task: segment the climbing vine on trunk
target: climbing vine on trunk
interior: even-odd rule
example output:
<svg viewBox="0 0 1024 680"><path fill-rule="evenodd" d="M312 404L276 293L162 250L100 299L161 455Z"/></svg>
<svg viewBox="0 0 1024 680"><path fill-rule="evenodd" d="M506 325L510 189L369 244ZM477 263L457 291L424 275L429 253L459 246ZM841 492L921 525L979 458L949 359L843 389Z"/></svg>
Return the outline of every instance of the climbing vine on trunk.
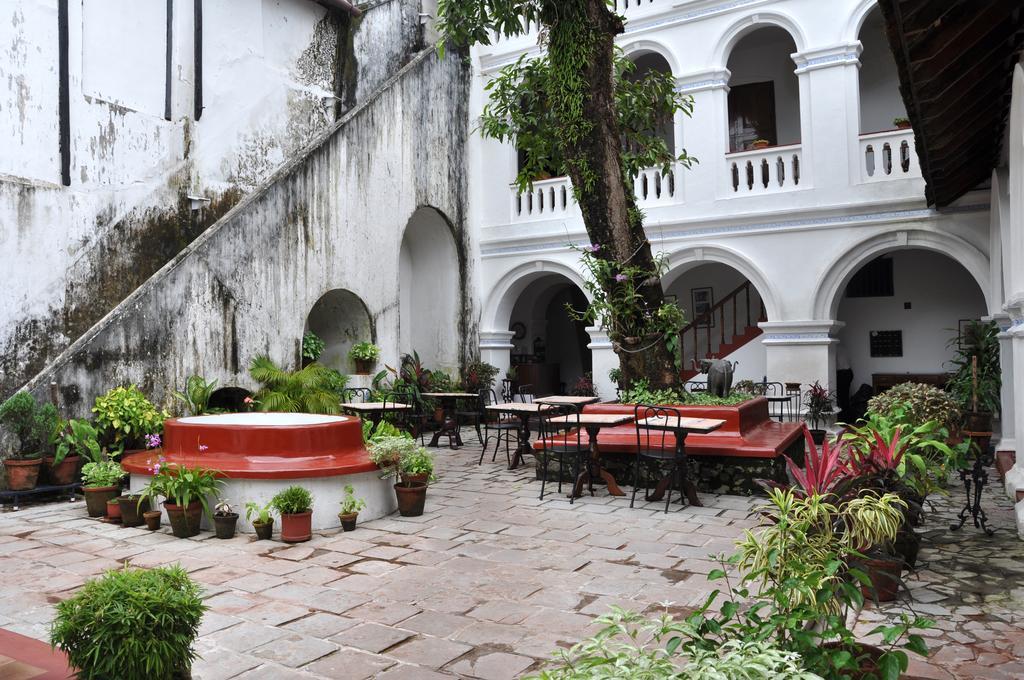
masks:
<svg viewBox="0 0 1024 680"><path fill-rule="evenodd" d="M534 181L548 174L565 174L571 179L575 198L580 207L590 244L580 247L594 301L587 310L576 310L575 317L604 326L613 342L625 382L645 377L654 388L676 384L675 343L684 319L675 304L665 301L660 279L665 261L653 253L643 228L643 216L634 198L634 177L644 168L657 167L667 173L675 161L687 167L695 160L670 148L656 130L678 112L692 114L692 98L677 92L671 75L652 70L640 78L633 65L614 44L615 36L624 31L624 18L611 11L606 0L439 0L439 31L456 45L490 44L494 33L509 37L526 33L525 26L538 26L543 55L522 57L502 70L486 84L489 100L479 122L484 136L515 143L523 156L516 182L521 191L530 190Z"/></svg>

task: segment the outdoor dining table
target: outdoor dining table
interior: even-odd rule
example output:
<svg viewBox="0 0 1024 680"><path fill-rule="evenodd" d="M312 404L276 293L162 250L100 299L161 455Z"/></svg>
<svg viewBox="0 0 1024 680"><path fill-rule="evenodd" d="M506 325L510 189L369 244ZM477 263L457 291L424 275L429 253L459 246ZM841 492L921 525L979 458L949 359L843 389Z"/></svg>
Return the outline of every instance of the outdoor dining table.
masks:
<svg viewBox="0 0 1024 680"><path fill-rule="evenodd" d="M578 423L586 431L588 436L592 463L596 468L598 475L606 482L609 493L615 496L624 496L625 492L619 487L613 475L601 466L598 444L598 435L601 428L613 426L633 421L633 414L581 413L577 415L571 415L551 418L549 422L558 423ZM578 477L574 485L570 497L577 497L581 495L584 482L591 482L589 465Z"/></svg>
<svg viewBox="0 0 1024 680"><path fill-rule="evenodd" d="M441 428L434 433L428 446L437 447L441 436L448 436L450 444L454 440L453 449L463 445L457 421L454 415L456 408L456 402L460 399L479 399L480 395L475 393L461 392L427 392L421 393L422 397L440 400L444 416Z"/></svg>
<svg viewBox="0 0 1024 680"><path fill-rule="evenodd" d="M520 422L519 439L519 445L511 459L508 470L515 469L524 459L524 455L531 452L529 420L531 416L537 414L544 404L523 402L506 402L508 403L491 404L486 406L485 410L496 413L507 413L518 417Z"/></svg>
<svg viewBox="0 0 1024 680"><path fill-rule="evenodd" d="M553 395L535 399L535 403L563 406L572 406L578 409L585 405L595 403L600 401L600 397L594 396L576 396Z"/></svg>
<svg viewBox="0 0 1024 680"><path fill-rule="evenodd" d="M702 507L696 488L689 476L688 469L686 464L685 441L688 434L693 433L705 434L718 429L724 424L725 420L684 417L678 418L662 416L658 416L636 421L646 428L656 430L671 431L675 438L675 455L682 458L682 483L690 506ZM658 501L662 499L672 480L670 475L666 474L658 483L653 493L646 497L647 501Z"/></svg>
<svg viewBox="0 0 1024 680"><path fill-rule="evenodd" d="M351 403L341 403L340 408L344 411L361 415L366 414L372 422L376 425L381 419L386 412L405 412L414 408L410 405L398 402L353 402Z"/></svg>

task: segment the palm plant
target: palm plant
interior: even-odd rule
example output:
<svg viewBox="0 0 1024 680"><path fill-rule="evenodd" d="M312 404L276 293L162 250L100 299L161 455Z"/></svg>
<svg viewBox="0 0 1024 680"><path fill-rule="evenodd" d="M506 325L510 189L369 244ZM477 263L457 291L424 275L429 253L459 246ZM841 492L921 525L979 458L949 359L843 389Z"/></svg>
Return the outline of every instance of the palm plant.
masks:
<svg viewBox="0 0 1024 680"><path fill-rule="evenodd" d="M288 371L279 367L266 355L259 355L252 360L249 370L252 378L262 385L254 398L262 411L313 413L336 415L340 410L340 401L338 395L332 388L333 375L331 369L314 362L299 370Z"/></svg>

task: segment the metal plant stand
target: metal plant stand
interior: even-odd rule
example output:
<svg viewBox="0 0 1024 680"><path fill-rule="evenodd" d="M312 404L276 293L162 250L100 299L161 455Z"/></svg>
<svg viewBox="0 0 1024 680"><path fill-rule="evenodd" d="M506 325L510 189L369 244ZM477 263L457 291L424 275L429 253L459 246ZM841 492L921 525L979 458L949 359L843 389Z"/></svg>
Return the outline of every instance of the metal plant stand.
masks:
<svg viewBox="0 0 1024 680"><path fill-rule="evenodd" d="M81 482L76 482L66 485L41 485L29 490L21 491L16 491L8 490L0 491L0 508L9 503L13 504L12 510L16 511L20 509L20 502L22 498L50 494L67 494L69 502L74 502L76 492L81 490Z"/></svg>
<svg viewBox="0 0 1024 680"><path fill-rule="evenodd" d="M981 505L981 496L984 488L988 481L988 473L985 466L991 465L994 458L987 445L984 450L972 441L972 447L975 452L975 460L972 467L959 470L959 474L966 490L966 502L958 516L959 522L950 525L950 530L955 531L961 529L970 516L973 520L974 526L983 530L986 535L992 536L996 530L987 526L987 515Z"/></svg>

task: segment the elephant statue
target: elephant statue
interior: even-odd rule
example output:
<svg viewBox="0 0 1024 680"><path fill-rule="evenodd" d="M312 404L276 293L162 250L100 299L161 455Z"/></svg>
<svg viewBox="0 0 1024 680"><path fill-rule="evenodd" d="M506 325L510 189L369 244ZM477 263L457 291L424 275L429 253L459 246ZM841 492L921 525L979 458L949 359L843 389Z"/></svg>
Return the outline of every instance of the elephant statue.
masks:
<svg viewBox="0 0 1024 680"><path fill-rule="evenodd" d="M738 362L732 362L722 359L702 359L698 362L695 358L693 362L694 369L703 374L707 374L707 389L709 394L719 397L727 397L730 393L732 386L733 375Z"/></svg>

